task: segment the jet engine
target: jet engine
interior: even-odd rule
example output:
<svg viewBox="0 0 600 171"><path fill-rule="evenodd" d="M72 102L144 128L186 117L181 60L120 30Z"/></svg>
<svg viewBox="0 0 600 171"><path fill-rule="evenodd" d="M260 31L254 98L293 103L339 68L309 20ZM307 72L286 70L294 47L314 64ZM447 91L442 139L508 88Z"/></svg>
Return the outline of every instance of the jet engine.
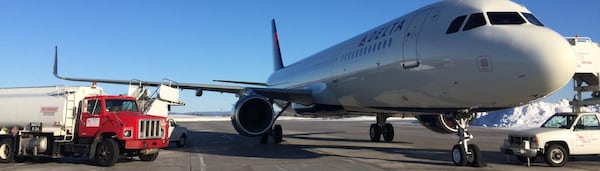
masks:
<svg viewBox="0 0 600 171"><path fill-rule="evenodd" d="M453 134L457 132L458 131L456 122L454 120L451 115L438 114L434 114L432 115L417 115L416 117L422 125L432 131L443 134Z"/></svg>
<svg viewBox="0 0 600 171"><path fill-rule="evenodd" d="M237 132L241 135L252 137L261 135L268 131L272 127L273 123L274 115L274 111L271 103L266 97L259 95L247 95L238 100L235 106L235 112L231 119L233 126Z"/></svg>

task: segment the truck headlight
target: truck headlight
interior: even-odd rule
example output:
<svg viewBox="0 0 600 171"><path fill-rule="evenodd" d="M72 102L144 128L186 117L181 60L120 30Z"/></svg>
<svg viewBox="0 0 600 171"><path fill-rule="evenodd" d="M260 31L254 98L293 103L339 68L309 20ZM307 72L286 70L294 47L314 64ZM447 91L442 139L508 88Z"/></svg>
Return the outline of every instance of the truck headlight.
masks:
<svg viewBox="0 0 600 171"><path fill-rule="evenodd" d="M124 130L123 132L123 136L126 137L131 137L132 135L132 131L130 130Z"/></svg>

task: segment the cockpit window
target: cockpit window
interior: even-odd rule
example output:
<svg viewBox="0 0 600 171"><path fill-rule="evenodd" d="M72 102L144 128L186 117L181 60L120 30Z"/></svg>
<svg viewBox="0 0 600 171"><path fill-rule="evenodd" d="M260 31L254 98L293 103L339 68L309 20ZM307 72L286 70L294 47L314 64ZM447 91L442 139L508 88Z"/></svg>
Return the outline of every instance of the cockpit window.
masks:
<svg viewBox="0 0 600 171"><path fill-rule="evenodd" d="M469 19L465 25L463 29L463 31L465 31L478 27L485 25L486 23L483 13L475 13L470 16Z"/></svg>
<svg viewBox="0 0 600 171"><path fill-rule="evenodd" d="M457 17L453 20L447 30L446 34L449 34L454 33L459 31L463 23L466 18L466 15L465 15Z"/></svg>
<svg viewBox="0 0 600 171"><path fill-rule="evenodd" d="M492 25L517 25L525 23L525 20L516 12L488 12L487 14L490 21Z"/></svg>
<svg viewBox="0 0 600 171"><path fill-rule="evenodd" d="M535 25L542 26L544 26L533 14L529 13L522 13L525 18L531 23Z"/></svg>

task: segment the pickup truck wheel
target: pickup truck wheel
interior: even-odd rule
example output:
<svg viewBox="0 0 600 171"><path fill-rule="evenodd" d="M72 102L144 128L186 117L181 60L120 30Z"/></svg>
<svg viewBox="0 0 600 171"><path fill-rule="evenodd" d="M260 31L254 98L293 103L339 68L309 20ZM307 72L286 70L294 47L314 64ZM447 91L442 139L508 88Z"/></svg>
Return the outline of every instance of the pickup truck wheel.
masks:
<svg viewBox="0 0 600 171"><path fill-rule="evenodd" d="M118 144L112 139L108 138L104 139L98 143L96 150L95 158L97 161L98 165L107 167L112 166L117 162L120 156Z"/></svg>
<svg viewBox="0 0 600 171"><path fill-rule="evenodd" d="M566 152L565 148L561 146L556 144L551 144L553 145L548 146L544 155L546 163L550 166L555 167L560 167L565 165L567 161L568 155Z"/></svg>
<svg viewBox="0 0 600 171"><path fill-rule="evenodd" d="M138 156L141 161L153 161L157 159L159 154L158 151L157 153L145 155L142 155Z"/></svg>
<svg viewBox="0 0 600 171"><path fill-rule="evenodd" d="M453 148L451 154L452 159L453 163L457 166L464 166L467 164L467 160L466 153L464 149L465 148L462 148L460 144L455 144Z"/></svg>
<svg viewBox="0 0 600 171"><path fill-rule="evenodd" d="M14 162L15 157L15 153L14 153L12 140L7 138L1 141L0 142L0 162L6 163L10 163Z"/></svg>
<svg viewBox="0 0 600 171"><path fill-rule="evenodd" d="M185 135L181 135L176 143L177 147L181 147L185 146L187 138L188 137L184 134Z"/></svg>

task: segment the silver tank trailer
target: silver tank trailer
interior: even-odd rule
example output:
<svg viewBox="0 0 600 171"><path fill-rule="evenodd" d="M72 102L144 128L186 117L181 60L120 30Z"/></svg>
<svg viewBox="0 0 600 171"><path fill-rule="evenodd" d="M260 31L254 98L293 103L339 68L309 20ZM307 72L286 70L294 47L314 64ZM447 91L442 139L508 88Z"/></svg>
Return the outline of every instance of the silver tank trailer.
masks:
<svg viewBox="0 0 600 171"><path fill-rule="evenodd" d="M80 86L76 87L70 86L48 86L46 87L33 87L11 88L0 88L0 134L7 134L12 126L18 126L26 130L30 129L30 124L36 125L41 122L42 132L53 132L55 136L64 135L68 132L73 134L77 108L82 100L88 96L103 95L102 89L98 87L90 87Z"/></svg>

